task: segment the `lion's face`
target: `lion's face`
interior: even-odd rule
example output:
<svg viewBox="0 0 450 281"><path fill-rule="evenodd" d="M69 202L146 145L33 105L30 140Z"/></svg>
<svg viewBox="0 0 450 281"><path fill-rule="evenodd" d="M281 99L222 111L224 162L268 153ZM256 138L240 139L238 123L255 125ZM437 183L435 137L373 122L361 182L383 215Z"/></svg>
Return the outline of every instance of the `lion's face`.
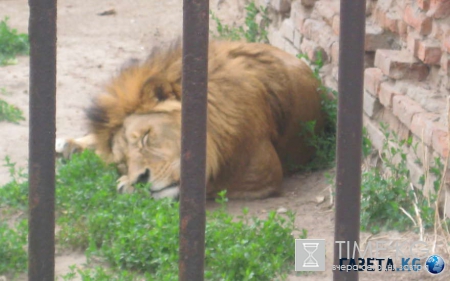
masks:
<svg viewBox="0 0 450 281"><path fill-rule="evenodd" d="M150 183L150 190L154 198L158 198L169 197L174 198L178 197L180 177L180 152L181 130L179 120L179 113L168 113L134 114L127 117L121 129L113 136L111 144L114 162L118 163L118 167L120 171L124 176L120 179L118 189L123 192L131 191L134 184L141 183Z"/></svg>

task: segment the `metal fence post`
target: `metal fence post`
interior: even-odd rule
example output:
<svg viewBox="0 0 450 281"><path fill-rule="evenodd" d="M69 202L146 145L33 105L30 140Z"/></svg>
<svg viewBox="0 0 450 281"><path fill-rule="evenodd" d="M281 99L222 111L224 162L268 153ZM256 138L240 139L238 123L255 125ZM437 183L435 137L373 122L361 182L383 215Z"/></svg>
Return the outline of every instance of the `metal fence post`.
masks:
<svg viewBox="0 0 450 281"><path fill-rule="evenodd" d="M365 17L366 0L341 0L340 15L339 74L339 96L337 142L336 204L335 229L335 241L347 241L350 245L350 256L353 252L354 242L359 243L360 224L361 168L362 146L362 117L364 66ZM350 280L354 281L358 280L358 271L351 271L347 272L337 270L333 272L335 281ZM334 251L334 264L339 266L339 244L335 244ZM343 258L352 258L346 256L346 251L343 251Z"/></svg>
<svg viewBox="0 0 450 281"><path fill-rule="evenodd" d="M55 222L54 208L55 202L55 158L54 145L55 141L56 83L56 0L29 0L30 11L29 24L30 55L29 116L29 240L28 277L30 281L51 281L55 280L54 276L55 250L54 240Z"/></svg>
<svg viewBox="0 0 450 281"><path fill-rule="evenodd" d="M206 132L208 61L209 11L209 0L184 0L183 5L183 56L182 79L182 122L181 165L180 211L179 281L204 281L205 231L206 216L205 211L206 176Z"/></svg>

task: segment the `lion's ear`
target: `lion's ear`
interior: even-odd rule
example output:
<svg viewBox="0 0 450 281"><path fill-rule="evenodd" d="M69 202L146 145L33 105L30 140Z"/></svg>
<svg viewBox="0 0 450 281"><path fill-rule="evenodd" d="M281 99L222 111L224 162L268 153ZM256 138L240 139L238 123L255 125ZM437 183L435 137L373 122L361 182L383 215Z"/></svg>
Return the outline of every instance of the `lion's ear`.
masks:
<svg viewBox="0 0 450 281"><path fill-rule="evenodd" d="M173 90L170 84L166 81L158 77L151 77L145 81L142 87L142 96L146 98L154 98L158 100L159 101L164 101L170 98L170 97L174 96Z"/></svg>

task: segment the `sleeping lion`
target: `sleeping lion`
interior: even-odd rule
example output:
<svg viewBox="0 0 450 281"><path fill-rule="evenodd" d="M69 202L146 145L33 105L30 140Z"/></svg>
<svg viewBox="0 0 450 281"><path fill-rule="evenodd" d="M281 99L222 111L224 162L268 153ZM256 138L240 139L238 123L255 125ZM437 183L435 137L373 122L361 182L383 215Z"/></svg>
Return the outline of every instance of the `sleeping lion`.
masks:
<svg viewBox="0 0 450 281"><path fill-rule="evenodd" d="M323 128L323 120L318 82L311 70L303 61L275 47L266 44L212 41L209 48L208 83L207 150L206 170L208 198L214 198L219 191L226 189L228 198L240 198L255 199L279 195L283 176L289 173L289 167L303 165L310 161L314 152L300 133L300 122L316 121L316 134ZM151 183L149 188L153 198L178 197L180 178L181 114L181 83L182 53L180 44L176 43L166 50L155 49L144 62L134 62L121 70L119 74L113 78L87 111L90 133L82 138L56 139L56 152L64 157L85 149L94 149L106 162L115 163L122 177L118 180L118 191L131 192L136 183Z"/></svg>

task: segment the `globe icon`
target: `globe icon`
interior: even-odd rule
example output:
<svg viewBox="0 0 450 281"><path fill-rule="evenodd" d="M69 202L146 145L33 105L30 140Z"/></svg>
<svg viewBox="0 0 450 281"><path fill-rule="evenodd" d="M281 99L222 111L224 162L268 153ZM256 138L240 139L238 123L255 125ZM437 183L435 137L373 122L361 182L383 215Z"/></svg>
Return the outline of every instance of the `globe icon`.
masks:
<svg viewBox="0 0 450 281"><path fill-rule="evenodd" d="M428 271L429 272L432 274L439 274L444 270L445 264L443 258L438 255L432 255L426 260L425 264Z"/></svg>

